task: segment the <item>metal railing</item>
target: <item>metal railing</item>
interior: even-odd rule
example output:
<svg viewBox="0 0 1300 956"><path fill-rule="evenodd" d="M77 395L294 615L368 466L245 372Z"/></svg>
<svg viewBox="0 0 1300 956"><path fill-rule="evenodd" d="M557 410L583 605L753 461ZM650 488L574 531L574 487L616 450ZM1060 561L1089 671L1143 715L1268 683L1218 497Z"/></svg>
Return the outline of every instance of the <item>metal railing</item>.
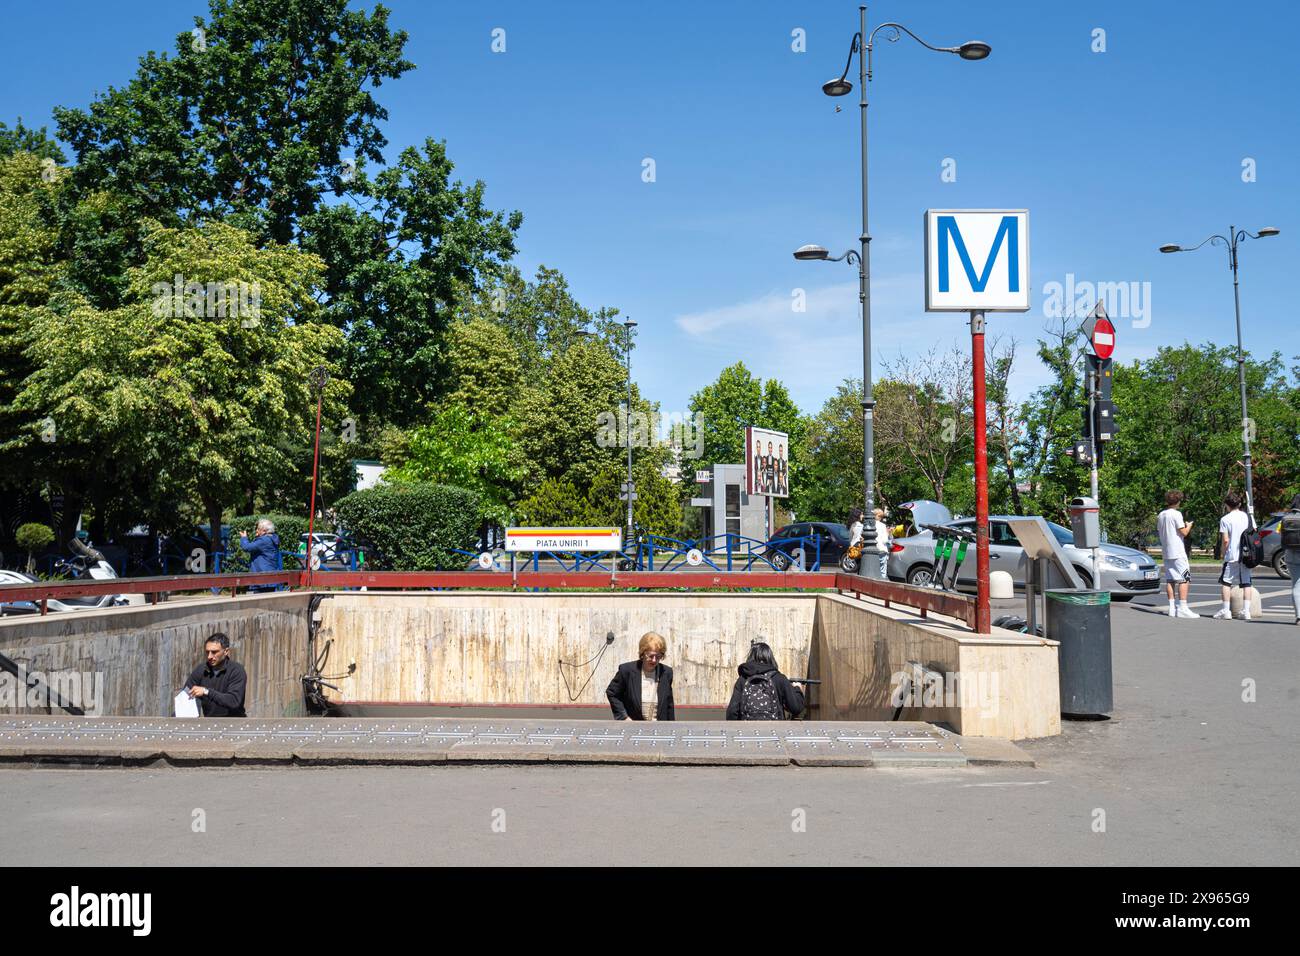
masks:
<svg viewBox="0 0 1300 956"><path fill-rule="evenodd" d="M862 577L838 571L798 571L772 572L704 570L689 574L672 571L623 571L613 570L406 572L391 571L311 570L237 574L200 574L102 580L85 579L71 582L0 585L0 604L23 601L37 603L43 616L51 599L117 594L145 594L151 605L170 594L211 590L231 593L232 598L254 586L282 585L286 588L316 590L363 588L378 590L430 590L455 589L522 590L573 589L599 591L666 589L681 591L779 589L836 591L883 601L886 607L897 606L916 609L924 619L931 612L958 620L974 631L975 623L975 599L966 595Z"/></svg>

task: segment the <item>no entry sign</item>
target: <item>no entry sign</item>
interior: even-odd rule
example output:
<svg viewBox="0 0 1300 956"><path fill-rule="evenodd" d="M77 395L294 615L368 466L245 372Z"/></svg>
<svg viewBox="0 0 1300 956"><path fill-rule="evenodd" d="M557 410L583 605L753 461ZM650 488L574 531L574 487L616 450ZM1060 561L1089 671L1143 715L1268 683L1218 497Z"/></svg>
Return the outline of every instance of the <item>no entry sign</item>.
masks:
<svg viewBox="0 0 1300 956"><path fill-rule="evenodd" d="M1108 318L1104 316L1098 316L1091 332L1091 342L1094 353L1101 359L1110 359L1115 347L1115 328Z"/></svg>

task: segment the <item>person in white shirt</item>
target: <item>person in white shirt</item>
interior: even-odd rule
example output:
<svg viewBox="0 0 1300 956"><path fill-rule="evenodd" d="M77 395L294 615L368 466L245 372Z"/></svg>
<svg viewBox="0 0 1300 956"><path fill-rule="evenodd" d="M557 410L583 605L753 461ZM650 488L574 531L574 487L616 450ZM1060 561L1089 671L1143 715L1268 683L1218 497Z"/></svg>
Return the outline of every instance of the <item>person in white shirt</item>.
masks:
<svg viewBox="0 0 1300 956"><path fill-rule="evenodd" d="M875 519L877 548L879 552L880 579L888 580L888 562L889 548L891 541L890 531L886 522L886 512L881 508L876 508L873 513Z"/></svg>
<svg viewBox="0 0 1300 956"><path fill-rule="evenodd" d="M1184 498L1182 491L1170 490L1165 495L1166 509L1160 512L1157 518L1157 528L1163 556L1169 607L1169 616L1183 618L1199 618L1188 606L1187 600L1190 584L1190 566L1184 541L1192 529L1192 523L1185 521L1179 508Z"/></svg>
<svg viewBox="0 0 1300 956"><path fill-rule="evenodd" d="M1245 620L1251 620L1250 608L1253 595L1251 572L1241 561L1241 543L1250 523L1247 514L1241 510L1241 498L1234 492L1228 492L1224 501L1227 512L1220 520L1219 529L1224 561L1220 578L1222 607L1213 617L1217 619L1228 619L1232 617L1230 600L1233 586L1240 586L1242 590L1243 608L1241 617Z"/></svg>

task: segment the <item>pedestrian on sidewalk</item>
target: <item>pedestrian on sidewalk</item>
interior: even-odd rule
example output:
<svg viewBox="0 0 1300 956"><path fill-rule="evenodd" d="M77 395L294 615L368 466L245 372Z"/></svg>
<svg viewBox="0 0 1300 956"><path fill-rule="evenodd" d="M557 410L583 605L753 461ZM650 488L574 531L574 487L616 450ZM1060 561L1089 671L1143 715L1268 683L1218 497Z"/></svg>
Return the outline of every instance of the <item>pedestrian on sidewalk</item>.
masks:
<svg viewBox="0 0 1300 956"><path fill-rule="evenodd" d="M1300 625L1300 493L1291 500L1289 511L1283 515L1279 527L1281 538L1281 545L1285 552L1285 558L1289 576L1292 583L1292 598L1296 625Z"/></svg>
<svg viewBox="0 0 1300 956"><path fill-rule="evenodd" d="M1242 540L1250 524L1247 514L1241 510L1242 498L1234 492L1229 492L1224 499L1225 513L1219 523L1220 544L1223 555L1223 568L1220 576L1222 607L1213 617L1217 619L1231 619L1231 595L1233 586L1241 587L1243 605L1241 619L1251 620L1251 604L1253 593L1251 571L1241 560L1241 548Z"/></svg>
<svg viewBox="0 0 1300 956"><path fill-rule="evenodd" d="M1198 614L1191 610L1187 602L1190 583L1190 566L1184 541L1192 529L1192 523L1185 521L1179 508L1185 496L1178 490L1168 490L1165 495L1166 508L1157 516L1157 529L1162 551L1169 604L1168 616L1182 618L1199 618Z"/></svg>

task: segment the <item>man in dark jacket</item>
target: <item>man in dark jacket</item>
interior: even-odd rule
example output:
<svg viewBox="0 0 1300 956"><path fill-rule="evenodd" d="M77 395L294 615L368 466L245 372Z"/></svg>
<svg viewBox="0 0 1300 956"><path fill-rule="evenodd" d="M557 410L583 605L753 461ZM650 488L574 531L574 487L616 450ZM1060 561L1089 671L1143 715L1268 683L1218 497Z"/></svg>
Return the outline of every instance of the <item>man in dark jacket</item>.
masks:
<svg viewBox="0 0 1300 956"><path fill-rule="evenodd" d="M229 657L229 638L223 633L218 632L210 636L204 644L206 663L195 668L185 684L191 698L198 699L205 717L246 717L244 702L247 679L244 667Z"/></svg>
<svg viewBox="0 0 1300 956"><path fill-rule="evenodd" d="M250 573L270 572L284 570L280 548L280 540L271 521L262 518L256 525L253 540L249 540L246 532L240 531L240 547L250 555ZM257 592L274 590L276 585L254 585L248 590Z"/></svg>
<svg viewBox="0 0 1300 956"><path fill-rule="evenodd" d="M787 711L792 719L805 710L804 695L778 670L770 645L756 641L751 644L749 658L738 667L739 676L725 715L728 720L784 719Z"/></svg>

